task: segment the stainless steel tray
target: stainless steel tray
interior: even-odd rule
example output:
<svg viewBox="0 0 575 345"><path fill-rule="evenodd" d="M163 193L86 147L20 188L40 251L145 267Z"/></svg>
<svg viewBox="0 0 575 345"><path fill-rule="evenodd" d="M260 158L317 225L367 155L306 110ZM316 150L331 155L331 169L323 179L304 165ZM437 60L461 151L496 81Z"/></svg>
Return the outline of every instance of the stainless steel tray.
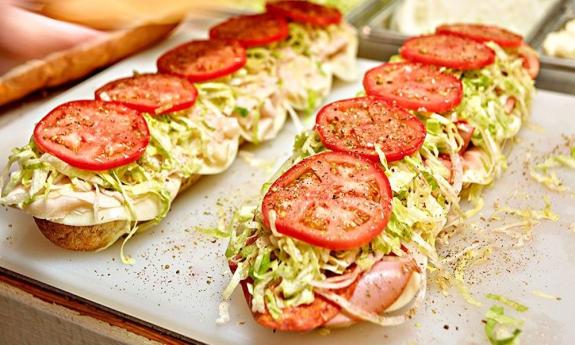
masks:
<svg viewBox="0 0 575 345"><path fill-rule="evenodd" d="M555 11L546 24L537 34L534 38L532 42L533 47L541 54L541 58L546 61L546 63L554 65L558 67L575 68L575 59L561 58L547 55L543 49L543 44L547 36L551 33L563 29L568 21L575 19L575 0L571 1L568 1L560 8Z"/></svg>
<svg viewBox="0 0 575 345"><path fill-rule="evenodd" d="M375 14L367 23L373 33L384 33L396 39L405 39L407 36L394 30L392 26L393 20L393 15L397 8L402 2L402 0L392 0L387 1L387 5L381 9L379 13ZM562 10L570 0L559 0L548 9L548 10L535 24L525 38L526 42L531 44L533 40L546 24L548 22L554 18L558 12Z"/></svg>
<svg viewBox="0 0 575 345"><path fill-rule="evenodd" d="M526 41L541 52L541 71L536 82L538 88L571 94L575 94L575 61L550 57L543 54L540 47L547 33L556 30L562 26L570 15L575 18L575 0L562 0L552 6L548 12L534 27L531 34L526 37ZM391 56L397 53L403 42L408 36L400 33L389 28L393 12L402 0L390 0L388 1L373 1L368 5L357 9L362 13L354 13L352 22L359 30L360 39L359 56L364 58L385 61Z"/></svg>

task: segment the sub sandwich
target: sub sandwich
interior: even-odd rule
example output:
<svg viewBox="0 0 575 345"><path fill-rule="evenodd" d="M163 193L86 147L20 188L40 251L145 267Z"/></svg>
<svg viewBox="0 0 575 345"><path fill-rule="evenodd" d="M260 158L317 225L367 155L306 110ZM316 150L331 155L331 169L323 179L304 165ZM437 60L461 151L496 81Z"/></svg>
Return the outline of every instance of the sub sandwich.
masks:
<svg viewBox="0 0 575 345"><path fill-rule="evenodd" d="M533 81L538 69L537 55L525 45L521 37L501 28L481 25L455 24L441 26L435 34L409 38L391 60L366 72L363 79L364 95L334 102L325 106L318 112L314 129L296 136L292 155L263 187L260 203L255 207L242 207L234 218L233 231L226 254L233 275L223 297L228 298L239 285L255 320L262 326L282 331L303 332L325 327L346 327L361 321L367 321L383 326L397 325L409 319L425 297L427 269L442 266L434 244L450 217L464 217L458 203L464 195L480 207L480 191L504 171L506 164L503 147L515 137L528 114L534 91Z"/></svg>
<svg viewBox="0 0 575 345"><path fill-rule="evenodd" d="M53 109L38 123L28 144L13 150L0 176L0 204L18 208L34 217L41 232L52 242L66 249L88 251L105 249L125 235L123 245L136 233L156 224L166 216L175 197L203 175L217 174L226 170L234 160L241 142L248 141L257 143L274 138L285 121L286 112L304 109L300 104L312 104L305 109L312 110L329 90L332 76L350 77L343 65L354 65L357 42L353 29L344 23L339 12L330 8L301 2L284 1L273 5L288 11L278 12L271 8L264 14L235 17L210 29L210 39L188 42L165 53L157 61L158 72L138 74L109 82L95 91L95 99L68 102ZM293 97L292 87L286 87L289 73L306 75L294 82L303 88L320 75L327 80L320 91L310 89L301 99ZM329 18L328 22L310 22L308 17L292 17L299 12L311 8ZM289 62L308 58L316 69L306 72L289 66ZM344 41L339 39L339 32L345 32L350 36ZM122 252L122 258L126 263L132 261Z"/></svg>

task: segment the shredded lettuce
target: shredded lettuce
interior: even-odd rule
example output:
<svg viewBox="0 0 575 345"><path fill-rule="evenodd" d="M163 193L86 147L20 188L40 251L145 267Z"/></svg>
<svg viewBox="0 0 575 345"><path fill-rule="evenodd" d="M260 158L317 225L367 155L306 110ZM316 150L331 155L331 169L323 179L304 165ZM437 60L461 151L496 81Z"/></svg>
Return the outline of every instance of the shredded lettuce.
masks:
<svg viewBox="0 0 575 345"><path fill-rule="evenodd" d="M558 301L561 300L561 297L555 296L544 292L539 290L533 290L532 293L534 295L545 299Z"/></svg>
<svg viewBox="0 0 575 345"><path fill-rule="evenodd" d="M543 198L544 202L544 206L541 210L531 209L517 209L509 207L497 207L496 211L489 218L495 219L499 214L513 215L528 220L537 221L542 220L559 221L559 216L552 209L552 205L548 197L544 196Z"/></svg>
<svg viewBox="0 0 575 345"><path fill-rule="evenodd" d="M484 153L487 159L483 161L485 172L478 175L474 175L468 172L464 175L464 182L488 185L506 169L506 159L502 152L502 147L518 133L522 120L526 118L534 91L533 82L522 66L522 60L509 54L499 46L491 42L487 44L497 53L495 63L480 70L466 71L462 74L462 81L464 92L464 96L461 103L455 110L460 118L466 120L476 128L472 138L472 143ZM505 104L511 97L515 102L515 107L511 114L506 112Z"/></svg>
<svg viewBox="0 0 575 345"><path fill-rule="evenodd" d="M563 154L551 155L542 163L537 164L531 167L529 171L532 178L546 187L551 190L559 192L564 192L568 189L564 184L564 183L557 175L555 169L561 167L571 169L575 169L575 148L571 148L569 155Z"/></svg>
<svg viewBox="0 0 575 345"><path fill-rule="evenodd" d="M322 56L321 51L313 50L319 47L328 47L340 31L338 24L324 28L318 28L297 23L289 23L289 35L286 40L263 47L251 48L247 50L247 61L244 67L232 74L213 81L198 84L197 88L206 106L227 116L236 117L242 130L242 137L249 142L260 143L276 136L286 117L286 111L296 109L300 110L302 114L311 114L326 95L331 87L332 74L325 62L328 56ZM283 101L284 97L288 104Z"/></svg>
<svg viewBox="0 0 575 345"><path fill-rule="evenodd" d="M491 299L506 305L510 307L519 312L526 312L529 308L526 306L520 303L497 294L491 294L491 293L486 295L487 298Z"/></svg>
<svg viewBox="0 0 575 345"><path fill-rule="evenodd" d="M505 311L503 307L498 305L494 305L485 313L485 332L489 342L493 345L514 345L518 344L521 331L524 321L505 315Z"/></svg>
<svg viewBox="0 0 575 345"><path fill-rule="evenodd" d="M496 232L505 234L515 240L514 246L520 247L532 239L532 228L543 220L558 221L560 217L552 211L551 203L548 197L544 196L544 206L541 210L533 209L516 209L508 207L504 207L496 206L496 210L489 218L493 220L500 220L499 214L504 214L517 217L521 219L520 221L503 225L501 226L489 229L492 232Z"/></svg>
<svg viewBox="0 0 575 345"><path fill-rule="evenodd" d="M475 249L471 248L464 251L457 263L454 272L454 277L456 286L460 293L469 304L479 307L483 304L475 298L470 292L465 282L465 272L468 267L474 264L485 261L492 251L490 247L485 247L480 249Z"/></svg>

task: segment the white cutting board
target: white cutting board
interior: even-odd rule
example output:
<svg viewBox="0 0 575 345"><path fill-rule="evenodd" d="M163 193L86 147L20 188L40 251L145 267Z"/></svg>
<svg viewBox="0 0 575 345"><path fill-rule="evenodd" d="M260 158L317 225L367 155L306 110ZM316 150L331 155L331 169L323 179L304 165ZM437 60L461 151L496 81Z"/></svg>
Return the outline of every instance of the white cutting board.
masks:
<svg viewBox="0 0 575 345"><path fill-rule="evenodd" d="M0 266L190 338L213 344L351 344L481 344L486 342L481 319L485 310L467 304L455 290L447 297L432 288L424 304L414 319L401 326L385 329L366 324L333 332L327 336L314 333L300 335L275 333L254 323L239 290L235 292L230 303L231 321L224 325L216 325L221 292L230 278L224 254L228 240L217 240L195 232L193 227L216 225L218 208L229 210L256 197L261 185L273 173L273 169L257 169L239 158L228 171L218 176L204 178L177 199L169 216L157 227L132 239L126 247L128 253L136 259L136 265L126 266L119 261L119 244L99 253L75 253L58 248L43 237L36 228L31 217L13 209L0 209ZM575 328L571 327L575 316L575 233L567 229L569 224L575 222L575 205L573 197L551 193L554 209L562 216L559 223L543 223L535 228L535 239L523 248L495 251L489 262L475 269L470 278L472 293L480 299L487 293L498 293L518 300L529 306L530 310L520 316L526 319L523 338L523 344L575 344ZM534 152L546 152L561 141L560 134L575 134L575 97L542 91L536 97L533 108L533 121L543 127L543 132L523 129L510 158L511 165L505 176L486 192L486 207L484 214L491 214L490 207L495 199L532 197L526 202L540 208L544 189L522 175L522 166L528 144L535 143ZM115 65L25 115L0 125L0 164L4 165L11 147L26 144L36 121L55 106L68 100L90 98L97 87L113 79L130 75L134 69L141 72L154 71L156 58L165 50L189 38L195 37L193 31L179 34L157 47ZM268 163L275 161L275 168L289 155L296 130L290 121L277 139L257 147L243 147ZM351 97L362 87L357 83L336 85L327 101ZM543 299L530 294L533 289L562 297L561 301ZM359 62L363 71L376 63L363 60ZM575 178L568 183L575 188Z"/></svg>

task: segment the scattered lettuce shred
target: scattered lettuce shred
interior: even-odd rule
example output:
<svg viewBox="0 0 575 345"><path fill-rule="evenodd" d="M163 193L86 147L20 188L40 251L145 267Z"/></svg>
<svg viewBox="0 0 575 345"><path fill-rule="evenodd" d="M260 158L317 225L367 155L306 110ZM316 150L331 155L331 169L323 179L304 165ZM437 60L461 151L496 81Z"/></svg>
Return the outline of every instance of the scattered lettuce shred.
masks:
<svg viewBox="0 0 575 345"><path fill-rule="evenodd" d="M555 296L544 292L539 290L533 290L532 293L535 296L546 299L550 300L554 300L557 301L561 300L561 297Z"/></svg>
<svg viewBox="0 0 575 345"><path fill-rule="evenodd" d="M490 229L490 231L504 234L515 240L514 247L520 247L532 239L532 231L535 225L539 224L543 220L558 221L560 216L553 212L551 203L548 197L544 195L544 207L541 209L518 209L507 207L503 207L497 206L495 211L489 218L493 220L499 220L501 214L503 214L520 218L522 220L512 223L504 224L500 226Z"/></svg>
<svg viewBox="0 0 575 345"><path fill-rule="evenodd" d="M491 247L485 247L477 249L473 247L464 250L456 264L453 275L455 285L460 293L468 303L477 307L482 306L482 303L473 296L469 290L465 281L465 273L468 268L472 266L486 261L492 251Z"/></svg>
<svg viewBox="0 0 575 345"><path fill-rule="evenodd" d="M486 295L487 298L501 303L506 305L512 308L518 312L526 312L529 308L526 306L520 303L505 297L501 295L490 293Z"/></svg>
<svg viewBox="0 0 575 345"><path fill-rule="evenodd" d="M536 209L518 209L505 206L506 207L497 207L496 211L489 218L496 219L501 214L511 215L516 216L522 218L526 220L537 221L543 220L558 221L560 217L552 209L552 205L550 200L548 196L543 196L544 203L544 207L538 210Z"/></svg>
<svg viewBox="0 0 575 345"><path fill-rule="evenodd" d="M570 155L563 154L551 155L542 163L537 164L531 167L529 171L531 177L537 182L543 185L550 190L558 192L564 192L568 190L563 181L557 176L556 169L559 168L567 168L575 171L575 148L570 148Z"/></svg>
<svg viewBox="0 0 575 345"><path fill-rule="evenodd" d="M515 345L519 344L519 337L522 332L521 328L523 325L524 321L519 319L514 318L505 314L505 310L504 307L498 305L494 305L485 313L485 333L489 341L493 345Z"/></svg>

